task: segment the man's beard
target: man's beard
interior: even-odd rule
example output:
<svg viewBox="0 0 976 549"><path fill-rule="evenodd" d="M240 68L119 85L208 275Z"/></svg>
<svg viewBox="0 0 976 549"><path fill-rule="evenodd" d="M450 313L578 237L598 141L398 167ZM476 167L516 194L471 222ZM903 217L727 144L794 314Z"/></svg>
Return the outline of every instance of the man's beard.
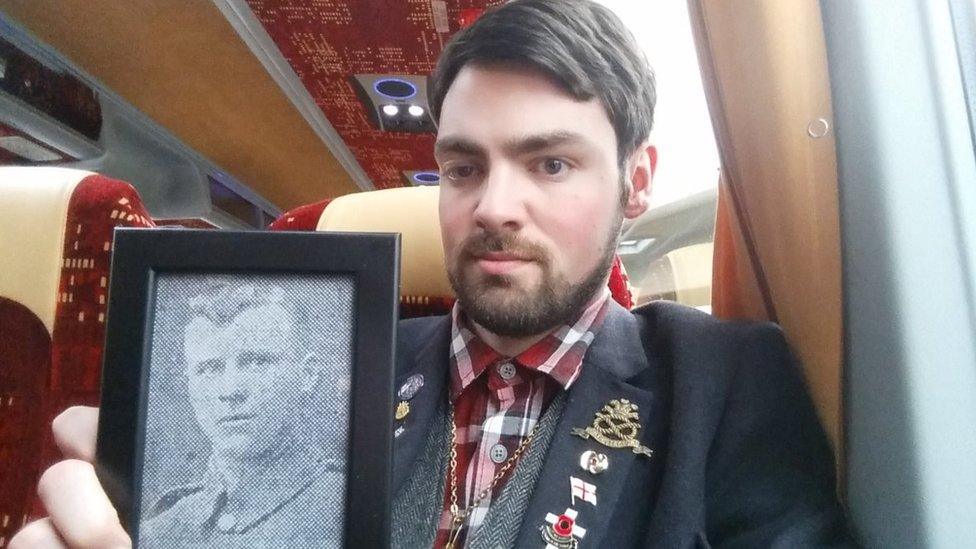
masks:
<svg viewBox="0 0 976 549"><path fill-rule="evenodd" d="M572 283L559 273L554 274L551 255L543 246L520 240L514 233L494 234L484 233L473 235L463 242L455 259L448 269L449 279L466 315L476 323L495 334L505 337L522 337L541 334L569 321L583 309L604 283L613 263L622 218L620 214L608 235L600 260L580 283ZM504 274L488 275L465 268L477 263L477 258L491 252L500 252L512 254L521 259L534 262L541 270L540 281L535 289L519 287L514 277Z"/></svg>

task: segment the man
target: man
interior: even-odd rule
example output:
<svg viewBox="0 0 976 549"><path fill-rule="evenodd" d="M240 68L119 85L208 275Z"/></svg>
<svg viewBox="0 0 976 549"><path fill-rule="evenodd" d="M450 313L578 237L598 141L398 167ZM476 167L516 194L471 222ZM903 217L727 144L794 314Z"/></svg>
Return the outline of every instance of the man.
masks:
<svg viewBox="0 0 976 549"><path fill-rule="evenodd" d="M190 299L191 319L185 330L184 347L189 400L200 428L213 447L203 481L171 490L144 512L140 526L140 540L143 547L257 547L285 543L290 547L319 547L324 539L342 540L343 524L336 510L342 508L345 482L339 465L326 459L320 443L310 436L315 421L336 416L313 409L315 392L322 386L323 367L317 355L308 350L315 339L300 306L289 301L280 285L240 283L213 280L204 293ZM158 462L165 457L149 443L146 454ZM157 417L150 414L148 430L151 435L163 427L152 425Z"/></svg>
<svg viewBox="0 0 976 549"><path fill-rule="evenodd" d="M612 13L588 1L516 0L489 12L454 38L442 55L429 88L431 112L439 122L435 154L441 169L440 218L445 255L459 304L449 317L402 322L397 356L402 399L409 401L410 412L399 420L395 447L393 544L405 547L582 547L831 546L848 542L835 496L831 453L780 332L773 326L723 323L698 312L661 302L631 313L610 302L604 289L623 218L634 218L646 211L657 152L648 142L655 98L653 77L631 36ZM35 530L76 537L125 540L112 521L103 530L79 529L63 493L85 483L92 498L100 494L94 477L76 465L52 469L40 485L54 521ZM80 445L82 428L74 425L72 436L62 436L69 451ZM57 433L75 421L91 429L76 411L54 426Z"/></svg>

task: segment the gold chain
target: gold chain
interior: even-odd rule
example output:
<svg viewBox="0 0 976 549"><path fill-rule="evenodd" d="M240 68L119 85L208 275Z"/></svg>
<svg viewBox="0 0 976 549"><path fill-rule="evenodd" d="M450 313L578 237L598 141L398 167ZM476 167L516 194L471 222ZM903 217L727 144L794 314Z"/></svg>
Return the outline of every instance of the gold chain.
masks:
<svg viewBox="0 0 976 549"><path fill-rule="evenodd" d="M477 507L481 500L488 496L499 481L517 461L522 454L526 451L540 422L537 421L526 437L522 440L514 452L497 472L489 485L481 491L475 499L463 511L458 508L457 481L457 463L456 426L454 420L454 410L452 405L450 411L451 439L450 462L450 487L451 491L450 510L452 517L452 525L445 548L453 549L462 528L463 523L473 510Z"/></svg>

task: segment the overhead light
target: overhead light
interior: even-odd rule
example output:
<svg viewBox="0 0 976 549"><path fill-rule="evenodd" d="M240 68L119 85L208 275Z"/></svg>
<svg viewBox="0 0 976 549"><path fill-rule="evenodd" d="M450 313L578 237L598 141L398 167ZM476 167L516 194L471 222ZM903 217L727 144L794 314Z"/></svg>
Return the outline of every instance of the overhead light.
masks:
<svg viewBox="0 0 976 549"><path fill-rule="evenodd" d="M418 91L417 86L406 80L395 78L383 78L376 81L373 86L374 90L381 95L393 99L408 99L414 97Z"/></svg>
<svg viewBox="0 0 976 549"><path fill-rule="evenodd" d="M417 105L411 105L408 109L408 113L414 117L418 117L422 116L425 112L423 108Z"/></svg>
<svg viewBox="0 0 976 549"><path fill-rule="evenodd" d="M382 112L388 116L396 116L399 112L399 107L395 105L387 104L382 107Z"/></svg>
<svg viewBox="0 0 976 549"><path fill-rule="evenodd" d="M440 177L439 173L435 172L418 172L413 175L413 179L417 184L422 185L437 185L440 181Z"/></svg>

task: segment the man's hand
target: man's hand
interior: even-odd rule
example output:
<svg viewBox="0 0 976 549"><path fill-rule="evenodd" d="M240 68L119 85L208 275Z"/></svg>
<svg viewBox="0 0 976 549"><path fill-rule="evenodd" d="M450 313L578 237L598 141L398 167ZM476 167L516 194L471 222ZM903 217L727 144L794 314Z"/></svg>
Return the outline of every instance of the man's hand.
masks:
<svg viewBox="0 0 976 549"><path fill-rule="evenodd" d="M104 548L131 547L131 541L119 522L118 515L98 481L92 464L94 460L99 409L79 406L67 409L55 419L52 426L56 442L66 459L52 466L43 473L38 485L38 493L49 516L27 525L10 540L9 549L44 548Z"/></svg>

